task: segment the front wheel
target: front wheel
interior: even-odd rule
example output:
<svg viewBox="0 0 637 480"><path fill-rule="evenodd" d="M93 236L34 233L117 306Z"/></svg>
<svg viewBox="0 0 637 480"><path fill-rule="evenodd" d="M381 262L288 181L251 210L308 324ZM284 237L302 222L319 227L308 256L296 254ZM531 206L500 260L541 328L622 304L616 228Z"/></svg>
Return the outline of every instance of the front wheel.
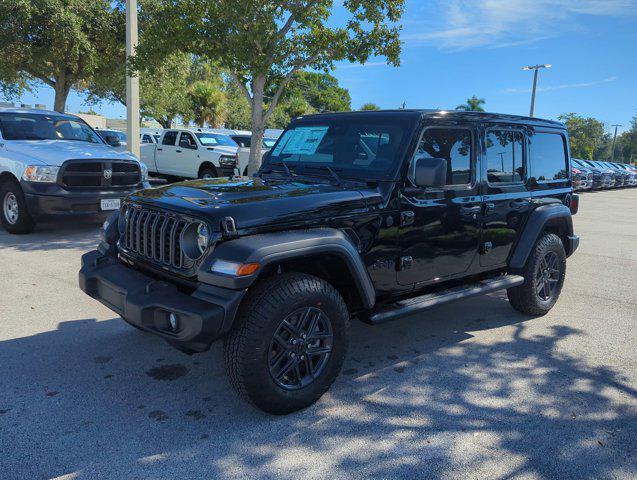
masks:
<svg viewBox="0 0 637 480"><path fill-rule="evenodd" d="M217 178L217 172L214 166L210 167L205 167L200 170L199 175L199 179L203 179L208 180L215 178Z"/></svg>
<svg viewBox="0 0 637 480"><path fill-rule="evenodd" d="M225 342L225 364L232 385L244 399L264 411L274 414L287 414L307 407L317 401L329 388L340 372L347 351L349 318L347 308L340 294L328 283L314 276L296 273L288 273L263 280L252 289L242 304L235 327Z"/></svg>
<svg viewBox="0 0 637 480"><path fill-rule="evenodd" d="M19 185L15 182L7 180L0 184L0 198L1 214L0 219L3 226L8 232L15 234L23 234L32 232L35 226L35 222L33 218L29 213L24 195Z"/></svg>
<svg viewBox="0 0 637 480"><path fill-rule="evenodd" d="M556 234L544 234L536 243L521 273L525 280L522 285L508 289L507 293L510 303L514 308L522 313L530 315L544 315L554 306L561 292L566 273L566 254L561 240Z"/></svg>

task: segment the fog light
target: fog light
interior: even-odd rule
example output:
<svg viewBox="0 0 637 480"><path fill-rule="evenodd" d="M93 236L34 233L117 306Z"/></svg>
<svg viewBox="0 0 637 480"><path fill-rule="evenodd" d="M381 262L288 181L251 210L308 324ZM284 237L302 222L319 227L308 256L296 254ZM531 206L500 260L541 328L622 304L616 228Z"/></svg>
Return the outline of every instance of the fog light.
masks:
<svg viewBox="0 0 637 480"><path fill-rule="evenodd" d="M169 322L172 330L177 330L178 323L178 319L176 315L174 313L170 313L169 318Z"/></svg>

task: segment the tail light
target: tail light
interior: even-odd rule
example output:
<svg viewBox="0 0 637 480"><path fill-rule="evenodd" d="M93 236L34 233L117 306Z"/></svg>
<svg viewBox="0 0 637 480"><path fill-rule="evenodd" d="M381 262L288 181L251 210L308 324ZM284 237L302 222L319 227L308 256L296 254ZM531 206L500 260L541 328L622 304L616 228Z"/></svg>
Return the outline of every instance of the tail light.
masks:
<svg viewBox="0 0 637 480"><path fill-rule="evenodd" d="M579 195L577 194L568 194L565 200L565 204L570 210L573 215L577 213L579 208Z"/></svg>
<svg viewBox="0 0 637 480"><path fill-rule="evenodd" d="M576 174L580 174L582 172L578 169L573 167L572 169L572 173Z"/></svg>

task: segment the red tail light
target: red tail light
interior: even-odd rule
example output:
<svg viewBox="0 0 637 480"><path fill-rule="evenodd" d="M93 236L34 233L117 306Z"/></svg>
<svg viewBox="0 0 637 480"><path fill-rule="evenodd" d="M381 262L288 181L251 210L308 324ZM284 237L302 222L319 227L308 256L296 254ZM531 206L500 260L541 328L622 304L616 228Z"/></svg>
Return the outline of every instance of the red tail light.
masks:
<svg viewBox="0 0 637 480"><path fill-rule="evenodd" d="M577 194L571 194L567 199L567 205L573 215L577 213L579 208L579 195Z"/></svg>

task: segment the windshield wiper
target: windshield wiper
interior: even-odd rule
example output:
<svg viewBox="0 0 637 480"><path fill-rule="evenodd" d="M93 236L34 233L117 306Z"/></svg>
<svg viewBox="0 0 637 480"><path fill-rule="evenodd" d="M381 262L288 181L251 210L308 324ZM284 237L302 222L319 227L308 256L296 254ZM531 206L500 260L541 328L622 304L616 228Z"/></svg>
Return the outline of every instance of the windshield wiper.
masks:
<svg viewBox="0 0 637 480"><path fill-rule="evenodd" d="M270 166L274 166L283 167L285 174L291 178L295 176L288 166L285 162L271 162L267 165ZM263 173L267 173L280 172L279 170L274 170L271 168L265 172Z"/></svg>
<svg viewBox="0 0 637 480"><path fill-rule="evenodd" d="M336 172L333 168L327 165L305 165L304 168L306 169L323 170L327 170L334 179L335 180L337 185L339 186L343 183L343 179Z"/></svg>

